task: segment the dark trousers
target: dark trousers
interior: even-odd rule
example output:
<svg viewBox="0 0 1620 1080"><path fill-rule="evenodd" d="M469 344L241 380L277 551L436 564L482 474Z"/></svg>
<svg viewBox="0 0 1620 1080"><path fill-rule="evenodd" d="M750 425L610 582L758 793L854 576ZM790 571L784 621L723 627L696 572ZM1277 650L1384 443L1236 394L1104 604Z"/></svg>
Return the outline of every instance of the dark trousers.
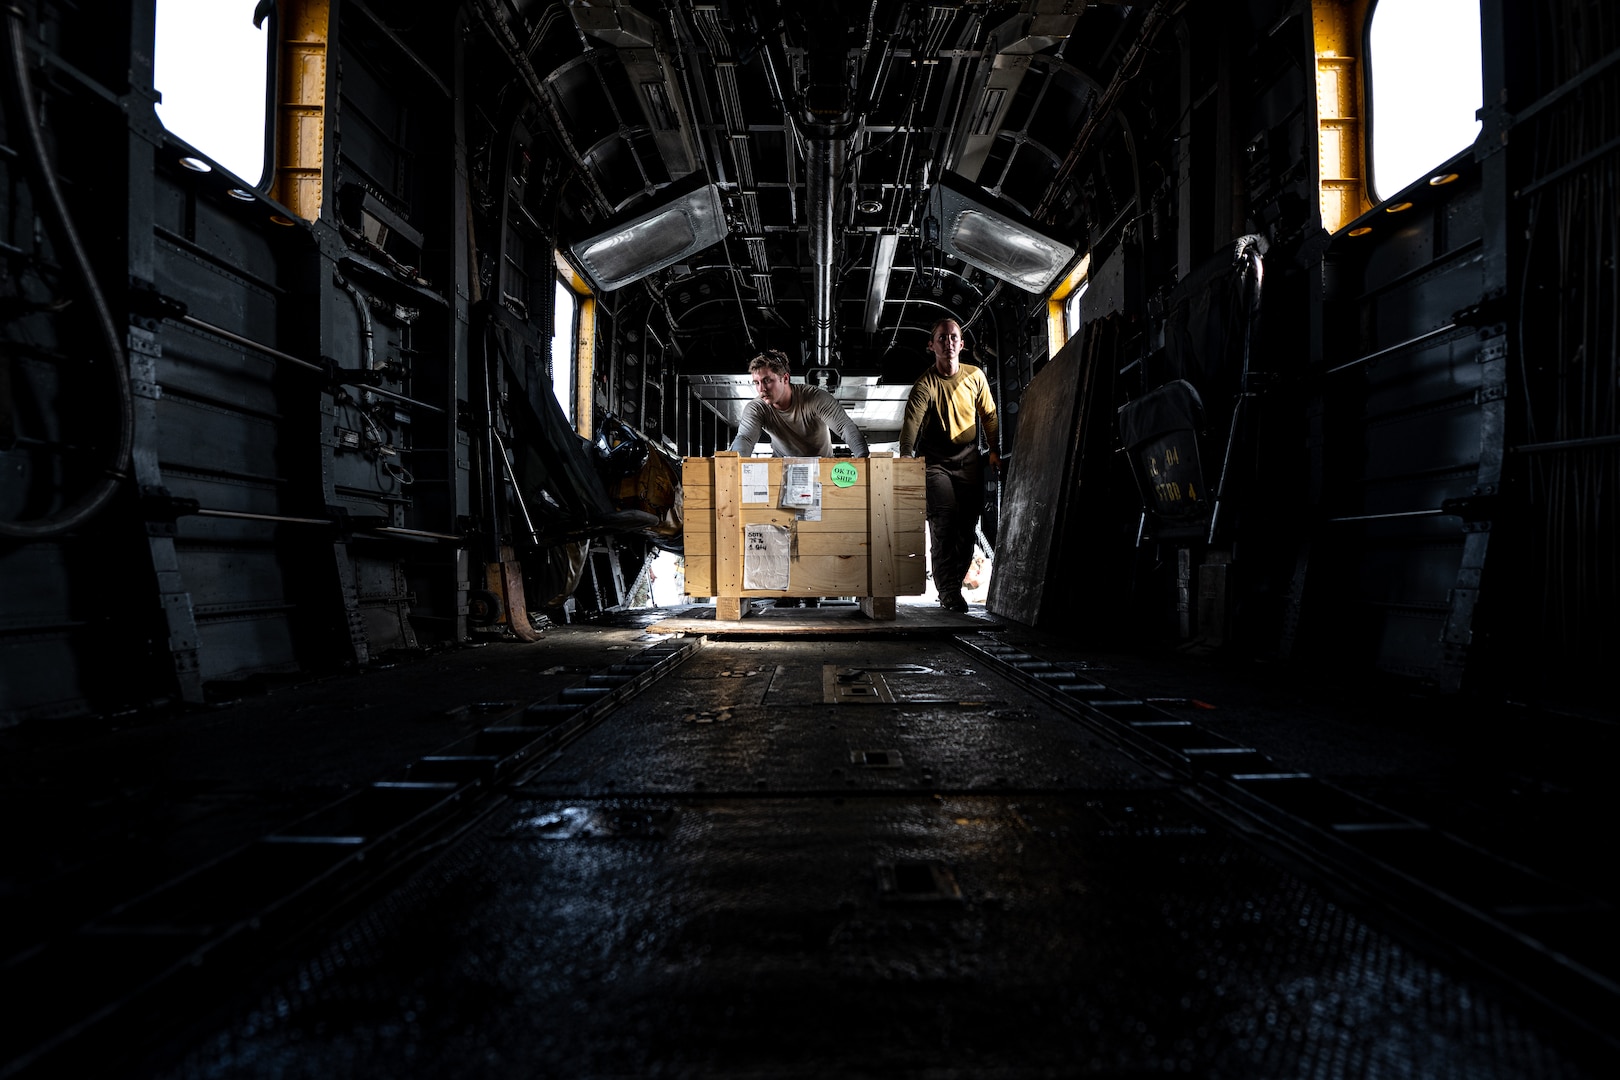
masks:
<svg viewBox="0 0 1620 1080"><path fill-rule="evenodd" d="M960 592L963 580L970 566L975 546L975 531L984 503L985 494L982 465L975 451L965 460L958 459L944 463L929 462L926 468L926 512L930 535L930 551L936 592L943 597Z"/></svg>

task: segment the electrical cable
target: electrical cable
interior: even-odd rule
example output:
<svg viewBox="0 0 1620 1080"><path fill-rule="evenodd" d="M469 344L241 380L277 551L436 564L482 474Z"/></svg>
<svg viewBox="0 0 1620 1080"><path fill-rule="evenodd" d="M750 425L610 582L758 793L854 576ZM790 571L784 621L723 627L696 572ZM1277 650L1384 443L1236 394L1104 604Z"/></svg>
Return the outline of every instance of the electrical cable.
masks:
<svg viewBox="0 0 1620 1080"><path fill-rule="evenodd" d="M358 314L363 341L364 365L365 370L370 371L376 368L374 352L374 335L373 324L366 299L353 284L340 274L334 273L334 282L349 293Z"/></svg>
<svg viewBox="0 0 1620 1080"><path fill-rule="evenodd" d="M43 517L24 521L0 521L0 536L29 541L64 535L91 519L108 505L127 476L134 439L134 411L132 390L121 336L87 254L73 223L46 151L30 83L23 23L25 15L18 7L7 7L7 28L11 77L7 99L12 108L10 129L21 132L27 142L27 165L37 188L42 189L49 213L47 223L60 248L66 251L84 289L111 368L119 416L118 446L104 477L74 503Z"/></svg>

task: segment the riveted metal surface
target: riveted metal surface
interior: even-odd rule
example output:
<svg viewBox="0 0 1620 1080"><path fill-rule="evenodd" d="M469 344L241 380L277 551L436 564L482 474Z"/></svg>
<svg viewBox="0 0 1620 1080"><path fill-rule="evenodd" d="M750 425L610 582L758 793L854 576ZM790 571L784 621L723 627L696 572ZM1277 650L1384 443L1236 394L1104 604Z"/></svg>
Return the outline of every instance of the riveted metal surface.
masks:
<svg viewBox="0 0 1620 1080"><path fill-rule="evenodd" d="M1561 1077L1595 1076L1530 1024L1493 987L1456 978L1164 792L1094 791L1024 797L900 794L884 798L692 798L517 801L474 838L311 954L157 1075L259 1077L276 1075L806 1077L1087 1075ZM940 895L926 903L925 873Z"/></svg>
<svg viewBox="0 0 1620 1080"><path fill-rule="evenodd" d="M348 894L375 887L384 876L393 876L476 819L479 798L495 780L521 776L600 719L609 709L668 673L698 646L692 642L657 642L596 675L613 701L569 702L569 687L526 708L512 701L484 700L453 706L456 721L496 719L508 721L464 737L405 766L399 779L373 780L262 837L121 904L115 904L68 935L12 956L7 968L18 984L36 989L20 1003L0 1045L8 1058L0 1076L27 1069L74 1073L94 1059L93 1045L133 1036L167 1002L210 997L210 984L238 964L268 955L293 920L340 908ZM64 981L56 973L95 967L98 977ZM519 716L535 723L513 725Z"/></svg>
<svg viewBox="0 0 1620 1080"><path fill-rule="evenodd" d="M1364 783L1357 777L1350 788L1277 764L1271 757L1220 734L1209 721L1179 721L1164 705L1196 703L1205 713L1221 711L1201 699L1147 697L1129 704L1118 690L1084 699L1031 678L1033 672L1070 669L1073 679L1092 681L1084 662L1037 660L1017 640L981 637L964 640L964 647L1083 722L1095 726L1194 784L1199 798L1265 833L1343 884L1380 901L1412 926L1420 926L1502 977L1522 983L1613 1050L1617 1045L1607 1018L1620 997L1616 947L1611 932L1616 905L1608 889L1585 889L1557 858L1533 857L1525 864L1503 856L1498 840L1475 823L1461 836L1356 792ZM1163 681L1163 673L1114 674L1109 681L1150 686ZM1345 764L1320 757L1321 732L1313 731L1317 757L1337 772ZM1458 821L1455 809L1440 813L1436 821ZM1281 746L1272 730L1264 742ZM1407 710L1390 701L1395 716ZM1404 749L1394 757L1414 761Z"/></svg>
<svg viewBox="0 0 1620 1080"><path fill-rule="evenodd" d="M508 679L481 678L445 719L468 738L416 760L409 782L485 784L487 815L454 840L426 846L440 858L331 940L294 952L265 981L243 968L244 996L192 995L187 1037L153 1059L132 1038L127 1073L145 1076L1016 1076L1079 1075L1580 1077L1612 1074L1528 1001L1531 983L1512 990L1337 884L1285 847L1254 848L1251 834L1186 797L1203 789L1181 773L1146 765L946 643L845 641L775 651L769 642L711 643L582 734L579 719L597 705L558 700L592 668L556 663L558 651ZM1042 671L1093 681L1127 729L1223 728L1234 746L1278 746L1228 688L1128 671L1072 656ZM35 965L21 982L79 968L131 973L163 919L187 912L170 897L112 922L62 964ZM257 864L310 875L355 866L352 851L372 841L335 820L327 830L269 836ZM1369 817L1356 799L1323 801L1289 776L1264 781L1295 793L1276 801L1353 828L1344 847L1374 843L1366 830L1402 824L1401 817ZM890 706L823 704L825 669L878 672L898 699ZM582 632L578 659L627 651L619 671L664 665L628 641L606 648Z"/></svg>
<svg viewBox="0 0 1620 1080"><path fill-rule="evenodd" d="M422 873L219 1015L209 1034L156 1060L150 1074L165 1077L379 1075L446 1078L527 1075L582 1077L1300 1076L1575 1077L1605 1075L1589 1050L1508 987L1446 960L1398 926L1267 854L1172 781L941 646L867 642L829 645L784 658L767 643L710 644L652 691L625 703L506 792L507 799ZM882 669L898 700L891 706L822 704L823 665Z"/></svg>
<svg viewBox="0 0 1620 1080"><path fill-rule="evenodd" d="M609 723L585 735L562 762L529 781L523 790L534 795L628 791L813 791L1039 789L1072 783L1120 788L1161 781L1092 733L1054 714L996 674L977 669L945 643L860 642L824 643L713 642L650 693L630 703ZM893 703L824 704L824 671L881 670ZM903 762L899 768L871 768L851 762L853 751L892 751Z"/></svg>

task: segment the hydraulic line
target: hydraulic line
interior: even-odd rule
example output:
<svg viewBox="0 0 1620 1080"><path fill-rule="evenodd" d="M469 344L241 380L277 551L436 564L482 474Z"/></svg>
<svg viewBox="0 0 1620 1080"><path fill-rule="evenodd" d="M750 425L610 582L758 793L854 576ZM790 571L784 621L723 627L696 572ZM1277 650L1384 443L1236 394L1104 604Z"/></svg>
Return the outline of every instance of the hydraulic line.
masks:
<svg viewBox="0 0 1620 1080"><path fill-rule="evenodd" d="M364 345L364 366L367 371L375 369L374 340L373 324L366 299L355 286L340 274L334 274L334 281L348 292L358 312Z"/></svg>
<svg viewBox="0 0 1620 1080"><path fill-rule="evenodd" d="M104 346L115 387L119 417L118 447L104 477L77 501L49 515L26 521L0 521L0 536L30 541L64 535L88 521L108 504L127 475L132 450L134 421L133 398L121 336L83 245L68 213L67 205L47 155L29 78L24 24L25 14L13 5L6 12L11 77L7 99L11 109L11 130L21 132L27 143L26 162L37 190L45 194L47 225L81 281Z"/></svg>

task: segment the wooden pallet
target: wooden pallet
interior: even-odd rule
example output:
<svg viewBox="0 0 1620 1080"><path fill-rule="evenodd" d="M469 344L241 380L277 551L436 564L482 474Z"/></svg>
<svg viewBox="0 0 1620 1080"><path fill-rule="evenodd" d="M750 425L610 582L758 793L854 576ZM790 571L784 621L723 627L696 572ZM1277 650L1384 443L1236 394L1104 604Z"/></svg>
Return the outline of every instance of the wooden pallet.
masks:
<svg viewBox="0 0 1620 1080"><path fill-rule="evenodd" d="M897 600L894 620L876 620L864 614L854 602L824 601L818 609L775 608L769 600L742 600L742 620L720 620L712 607L692 606L673 612L646 627L648 633L779 639L804 638L826 639L851 637L940 636L968 631L993 632L1003 627L985 614L956 614L930 602Z"/></svg>

